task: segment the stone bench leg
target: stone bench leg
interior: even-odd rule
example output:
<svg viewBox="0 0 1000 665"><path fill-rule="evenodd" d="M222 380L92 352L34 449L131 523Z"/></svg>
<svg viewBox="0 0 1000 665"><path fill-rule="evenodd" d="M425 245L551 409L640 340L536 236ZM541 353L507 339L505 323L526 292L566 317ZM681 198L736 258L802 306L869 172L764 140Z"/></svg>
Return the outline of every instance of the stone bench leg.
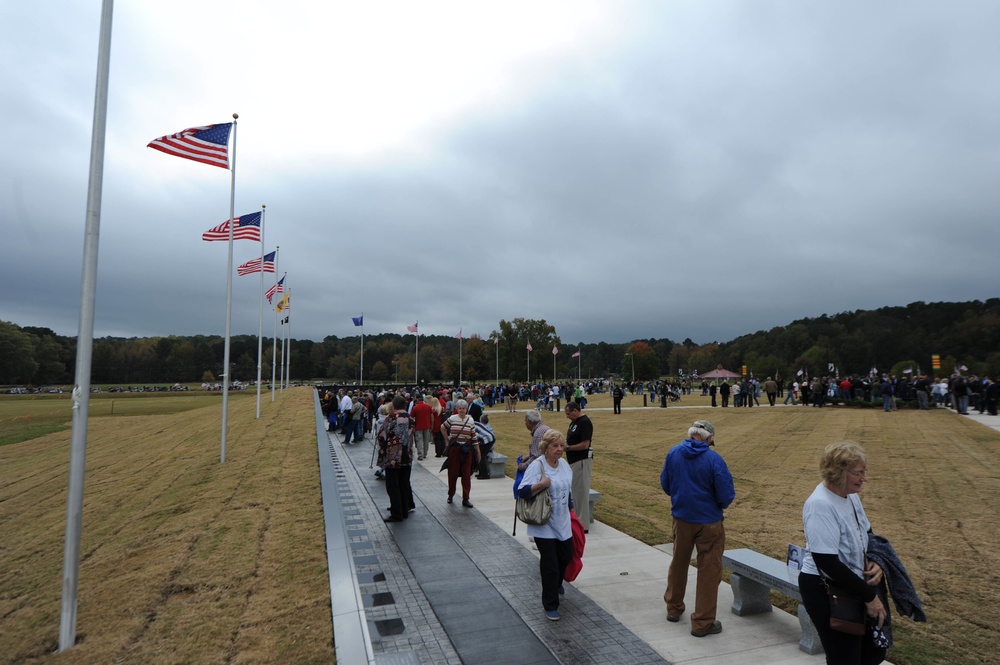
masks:
<svg viewBox="0 0 1000 665"><path fill-rule="evenodd" d="M731 609L733 613L739 616L743 616L773 611L769 595L770 591L769 587L754 581L737 573L733 573L730 582L734 598L733 604Z"/></svg>
<svg viewBox="0 0 1000 665"><path fill-rule="evenodd" d="M487 458L489 463L490 477L493 479L505 477L505 467L508 457L501 455L497 455L492 452L487 455Z"/></svg>
<svg viewBox="0 0 1000 665"><path fill-rule="evenodd" d="M813 655L819 654L824 652L818 633L807 612L803 604L798 604L798 616L802 633L799 643L800 650L808 654Z"/></svg>

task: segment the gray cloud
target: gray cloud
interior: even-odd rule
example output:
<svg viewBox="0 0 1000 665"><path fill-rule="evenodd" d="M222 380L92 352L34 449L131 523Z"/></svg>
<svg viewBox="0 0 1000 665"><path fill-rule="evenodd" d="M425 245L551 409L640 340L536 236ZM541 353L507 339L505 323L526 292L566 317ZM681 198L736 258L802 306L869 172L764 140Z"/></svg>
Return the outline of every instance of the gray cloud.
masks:
<svg viewBox="0 0 1000 665"><path fill-rule="evenodd" d="M632 3L607 16L605 28L513 64L490 92L464 98L458 68L419 68L412 45L392 54L411 77L394 97L376 98L361 76L367 62L317 58L291 30L278 10L270 17L282 24L251 71L188 43L175 61L164 51L163 37L139 38L161 7L127 10L116 35L102 222L97 335L222 334L226 280L224 243L201 243L199 234L228 216L228 172L158 154L143 147L151 138L203 122L226 121L218 102L240 108L236 214L267 206L267 246L281 245L279 271L289 271L295 336L354 335L350 317L365 311L366 332L399 332L418 319L425 334L490 334L500 319L545 318L567 343L658 337L718 342L807 316L923 301L982 299L998 295L985 271L997 264L997 174L1000 47L992 34L1000 9L987 3ZM0 50L22 64L0 72L0 100L9 112L7 146L0 160L0 212L10 248L5 268L18 286L4 293L0 318L76 333L96 31L73 32L76 15L41 24L40 9L22 8ZM234 333L257 332L258 277L234 277ZM324 115L362 108L373 124L356 130L390 141L369 152L347 150L353 128L326 122ZM440 90L442 81L455 84L456 101L420 97L419 89ZM253 258L256 245L237 242L235 264ZM464 38L452 57L478 62ZM389 77L393 68L372 62L373 75Z"/></svg>

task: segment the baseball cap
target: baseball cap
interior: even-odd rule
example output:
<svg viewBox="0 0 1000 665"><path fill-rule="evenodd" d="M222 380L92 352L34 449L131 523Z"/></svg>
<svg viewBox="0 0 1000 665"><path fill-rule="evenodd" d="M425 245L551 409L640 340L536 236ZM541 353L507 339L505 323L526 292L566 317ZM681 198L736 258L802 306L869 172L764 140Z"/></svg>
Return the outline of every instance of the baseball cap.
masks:
<svg viewBox="0 0 1000 665"><path fill-rule="evenodd" d="M705 420L698 420L694 422L692 426L698 428L702 429L708 432L712 437L714 443L715 432L714 427L709 421Z"/></svg>

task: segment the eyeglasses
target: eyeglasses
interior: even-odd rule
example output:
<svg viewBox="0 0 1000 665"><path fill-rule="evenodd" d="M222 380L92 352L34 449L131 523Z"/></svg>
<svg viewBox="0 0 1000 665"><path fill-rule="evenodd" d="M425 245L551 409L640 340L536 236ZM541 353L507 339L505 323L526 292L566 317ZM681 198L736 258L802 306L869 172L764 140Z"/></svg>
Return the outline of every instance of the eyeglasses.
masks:
<svg viewBox="0 0 1000 665"><path fill-rule="evenodd" d="M851 477L858 478L867 477L867 469L860 470L862 471L857 471L849 470L848 473Z"/></svg>

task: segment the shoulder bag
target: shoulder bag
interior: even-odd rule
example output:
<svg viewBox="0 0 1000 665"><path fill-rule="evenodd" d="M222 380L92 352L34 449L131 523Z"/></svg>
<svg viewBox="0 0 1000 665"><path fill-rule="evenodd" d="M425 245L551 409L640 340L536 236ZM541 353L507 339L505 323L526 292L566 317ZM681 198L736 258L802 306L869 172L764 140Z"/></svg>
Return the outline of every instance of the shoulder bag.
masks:
<svg viewBox="0 0 1000 665"><path fill-rule="evenodd" d="M836 631L853 635L864 635L866 630L866 622L867 614L865 604L863 600L846 589L823 577L823 582L827 590L830 612L830 628ZM857 513L857 509L852 501L857 526L860 535L860 523Z"/></svg>
<svg viewBox="0 0 1000 665"><path fill-rule="evenodd" d="M516 502L516 517L525 524L534 525L545 525L550 519L552 508L552 503L550 494L547 488L534 496L527 499L519 497ZM541 478L545 477L544 460L540 458L539 462L541 471Z"/></svg>

